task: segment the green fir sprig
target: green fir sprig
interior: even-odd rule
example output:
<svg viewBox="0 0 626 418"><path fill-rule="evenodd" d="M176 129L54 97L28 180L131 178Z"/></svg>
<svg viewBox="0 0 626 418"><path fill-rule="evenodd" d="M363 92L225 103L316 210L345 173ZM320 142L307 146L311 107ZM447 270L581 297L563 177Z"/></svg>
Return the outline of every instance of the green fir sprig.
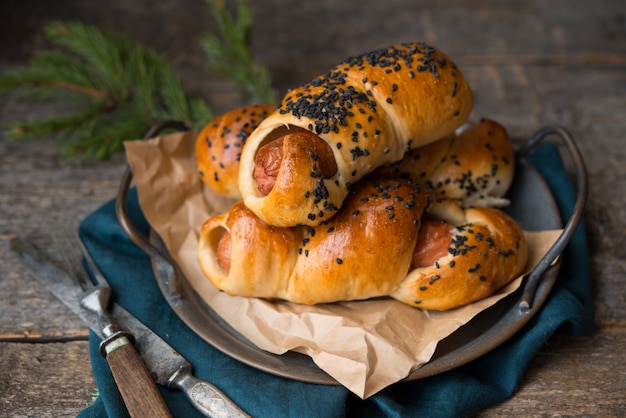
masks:
<svg viewBox="0 0 626 418"><path fill-rule="evenodd" d="M208 58L208 64L211 71L233 80L244 86L251 97L252 101L258 103L276 103L278 98L275 90L272 86L272 80L269 72L265 66L256 61L250 50L253 25L252 11L246 0L237 0L236 19L231 15L224 1L216 0L208 0L209 6L218 26L218 35L207 33L201 39L201 45Z"/></svg>
<svg viewBox="0 0 626 418"><path fill-rule="evenodd" d="M100 32L97 28L77 22L65 22L55 21L45 25L44 32L48 40L59 49L35 54L27 68L0 74L0 94L20 88L22 98L41 98L71 105L73 112L42 120L33 120L16 123L9 127L8 137L13 140L25 137L59 135L63 138L62 147L64 156L78 155L86 159L104 159L122 148L123 141L142 137L150 126L162 120L173 119L181 121L191 127L195 120L209 120L213 113L202 100L188 100L179 80L163 57L154 50L143 46L120 34Z"/></svg>
<svg viewBox="0 0 626 418"><path fill-rule="evenodd" d="M45 37L57 48L35 54L28 67L0 74L0 94L15 93L17 98L35 101L50 101L69 111L48 119L21 121L10 126L6 136L11 139L30 137L61 136L61 151L65 157L77 156L86 160L98 160L106 158L122 149L124 141L142 137L148 129L156 123L168 120L182 121L190 128L199 128L215 116L204 100L188 98L179 79L161 54L117 33L105 32L79 22L66 22L54 21L44 27ZM241 83L247 89L253 101L274 103L276 99L269 74L265 68L254 61L249 49L252 24L251 12L246 0L236 0L238 21L232 17L222 0L206 0L217 25L218 35L207 35L202 42L208 55L210 70Z"/></svg>

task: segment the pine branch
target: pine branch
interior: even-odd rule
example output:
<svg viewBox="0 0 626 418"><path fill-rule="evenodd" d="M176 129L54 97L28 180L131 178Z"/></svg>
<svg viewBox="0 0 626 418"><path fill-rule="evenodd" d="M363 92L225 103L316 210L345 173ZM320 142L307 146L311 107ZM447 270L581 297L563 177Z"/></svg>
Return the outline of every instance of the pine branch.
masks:
<svg viewBox="0 0 626 418"><path fill-rule="evenodd" d="M210 70L225 77L229 78L243 85L255 102L270 103L276 103L278 98L276 92L272 86L271 76L267 69L255 60L250 50L253 18L251 10L246 0L237 0L237 21L230 14L223 0L207 0L210 10L218 25L219 35L207 34L201 39L201 45L207 55Z"/></svg>
<svg viewBox="0 0 626 418"><path fill-rule="evenodd" d="M120 35L111 32L105 33L92 26L85 25L78 22L61 22L57 21L49 23L44 29L44 33L51 42L77 55L87 64L91 74L90 79L94 86L114 94L113 100L124 100L129 93L128 77L126 75L128 56L133 53L145 54L143 47Z"/></svg>
<svg viewBox="0 0 626 418"><path fill-rule="evenodd" d="M0 93L19 91L25 92L26 96L42 91L49 92L56 90L57 94L48 95L47 99L58 99L70 92L80 99L75 113L44 120L27 121L10 126L9 138L17 139L29 136L58 134L63 141L64 156L78 155L91 159L102 159L120 150L124 141L141 137L154 123L169 119L179 120L191 126L198 120L205 122L213 117L211 109L201 101L188 99L179 80L164 58L155 51L138 44L118 34L101 32L93 27L75 22L53 22L45 27L45 34L59 50L42 52L34 56L28 68L0 74Z"/></svg>
<svg viewBox="0 0 626 418"><path fill-rule="evenodd" d="M204 100L188 98L178 78L166 61L157 51L145 47L119 34L100 31L94 27L77 22L50 22L44 28L45 35L57 49L36 54L27 68L0 74L0 94L14 93L17 99L44 100L75 103L75 111L45 120L30 120L11 125L8 138L16 139L32 136L60 136L64 157L78 155L86 159L104 159L122 148L123 141L141 137L153 124L166 120L177 120L186 123L191 128L199 128L215 116ZM246 0L237 0L236 19L228 11L223 0L207 0L217 25L218 35L207 35L200 41L208 56L210 69L243 85L255 102L276 103L277 99L268 70L255 61L250 51L252 28L252 14Z"/></svg>
<svg viewBox="0 0 626 418"><path fill-rule="evenodd" d="M105 102L101 101L92 104L91 106L82 108L72 114L59 116L58 117L42 120L32 120L11 125L8 134L8 139L19 139L23 137L38 136L44 136L56 133L65 136L71 135L74 130L79 128L90 121L107 107Z"/></svg>
<svg viewBox="0 0 626 418"><path fill-rule="evenodd" d="M89 77L88 68L78 58L56 51L43 51L31 59L30 68L5 73L0 76L0 93L6 93L13 89L21 87L40 88L49 88L73 91L102 98L106 96L106 91L93 86Z"/></svg>

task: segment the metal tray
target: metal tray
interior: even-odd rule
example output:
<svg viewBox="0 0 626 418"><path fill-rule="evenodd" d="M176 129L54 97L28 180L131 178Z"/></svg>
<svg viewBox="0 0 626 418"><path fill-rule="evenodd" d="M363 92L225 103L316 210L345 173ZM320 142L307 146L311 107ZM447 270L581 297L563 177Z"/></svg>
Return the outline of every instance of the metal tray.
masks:
<svg viewBox="0 0 626 418"><path fill-rule="evenodd" d="M573 139L565 129L548 127L535 133L517 154L517 166L514 182L508 194L512 204L506 210L525 230L563 229L562 234L537 266L525 279L520 289L479 314L468 323L440 342L431 360L411 373L405 380L414 380L438 374L463 365L487 353L507 340L517 332L536 314L547 298L557 278L559 263L553 263L568 244L582 218L587 198L587 175L582 157ZM162 241L153 230L148 237L143 236L133 225L126 210L127 197L132 181L132 174L127 167L120 185L116 202L116 213L122 227L133 241L150 256L158 285L168 303L181 320L206 342L234 359L265 372L291 379L319 384L338 385L337 381L320 369L308 356L293 352L277 355L261 350L231 327L202 300L192 288L168 253ZM550 136L557 138L568 152L576 173L577 201L570 217L564 226L557 206L549 187L537 170L525 158L532 150ZM185 130L185 126L177 122L165 122L153 127L144 137L151 138L166 129Z"/></svg>

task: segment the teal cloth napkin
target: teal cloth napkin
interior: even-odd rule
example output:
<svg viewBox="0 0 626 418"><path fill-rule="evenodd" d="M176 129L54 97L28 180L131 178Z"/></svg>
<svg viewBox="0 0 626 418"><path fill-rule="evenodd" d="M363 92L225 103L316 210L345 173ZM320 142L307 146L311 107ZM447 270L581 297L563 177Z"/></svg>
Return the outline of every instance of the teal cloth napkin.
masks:
<svg viewBox="0 0 626 418"><path fill-rule="evenodd" d="M254 417L463 417L505 400L513 394L529 362L550 336L557 331L572 334L588 334L594 331L594 312L589 280L588 258L584 225L580 225L562 257L562 266L556 283L548 299L542 308L523 329L503 344L482 357L458 368L432 377L394 385L365 400L361 400L343 387L318 385L294 381L261 372L230 358L208 345L186 326L170 308L157 287L149 258L129 240L116 219L114 201L110 201L87 218L80 226L80 234L113 288L113 299L150 327L192 363L197 377L214 383L247 412ZM97 350L100 340L93 332L90 336L90 353L93 372L99 393L95 402L80 413L78 417L128 417L127 413L106 362ZM533 153L530 160L541 172L553 192L563 219L568 219L575 202L575 195L555 145L545 144ZM197 417L201 416L189 403L181 392L159 388L174 417ZM147 234L149 226L141 212L135 191L129 194L129 213L138 229Z"/></svg>

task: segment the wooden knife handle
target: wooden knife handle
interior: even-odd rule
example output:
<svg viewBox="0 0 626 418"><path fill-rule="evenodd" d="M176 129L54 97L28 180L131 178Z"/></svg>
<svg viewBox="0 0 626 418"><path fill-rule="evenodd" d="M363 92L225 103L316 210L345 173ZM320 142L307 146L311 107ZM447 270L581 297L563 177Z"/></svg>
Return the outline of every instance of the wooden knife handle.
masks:
<svg viewBox="0 0 626 418"><path fill-rule="evenodd" d="M158 390L154 381L150 376L145 366L133 345L125 335L121 335L117 338L105 340L106 344L103 348L106 353L106 359L128 411L131 417L143 418L148 417L168 417L172 416Z"/></svg>

